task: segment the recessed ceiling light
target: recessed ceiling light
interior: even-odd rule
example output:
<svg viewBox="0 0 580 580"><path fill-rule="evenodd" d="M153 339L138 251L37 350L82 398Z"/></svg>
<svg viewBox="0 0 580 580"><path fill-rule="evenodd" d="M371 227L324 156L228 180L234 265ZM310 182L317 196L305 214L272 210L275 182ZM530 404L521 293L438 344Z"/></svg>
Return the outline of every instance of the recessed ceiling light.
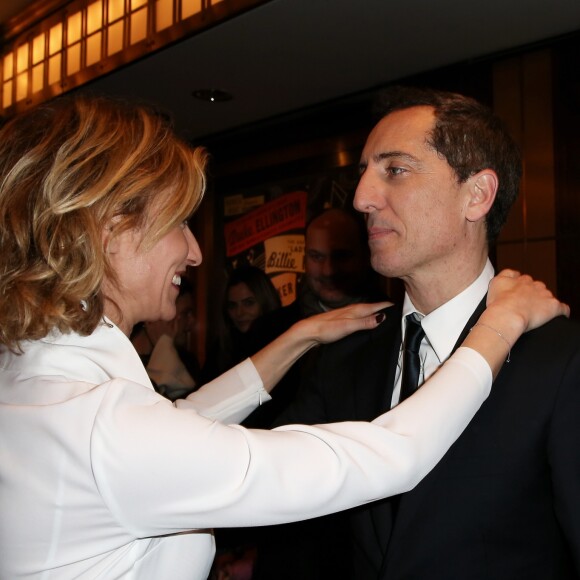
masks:
<svg viewBox="0 0 580 580"><path fill-rule="evenodd" d="M229 93L219 89L198 89L192 93L195 98L206 101L211 102L223 102L231 100L234 97Z"/></svg>

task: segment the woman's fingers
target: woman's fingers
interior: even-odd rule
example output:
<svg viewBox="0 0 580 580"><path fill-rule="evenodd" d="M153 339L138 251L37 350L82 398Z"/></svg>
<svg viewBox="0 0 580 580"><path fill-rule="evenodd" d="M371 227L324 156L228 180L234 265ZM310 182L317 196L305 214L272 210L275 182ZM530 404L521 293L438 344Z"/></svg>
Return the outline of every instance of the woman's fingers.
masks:
<svg viewBox="0 0 580 580"><path fill-rule="evenodd" d="M379 325L386 317L381 311L393 305L393 302L380 302L382 303L364 304L358 304L345 307L320 314L305 319L301 322L308 326L307 332L318 342L323 343L332 342L344 337L354 332L367 329L372 329Z"/></svg>

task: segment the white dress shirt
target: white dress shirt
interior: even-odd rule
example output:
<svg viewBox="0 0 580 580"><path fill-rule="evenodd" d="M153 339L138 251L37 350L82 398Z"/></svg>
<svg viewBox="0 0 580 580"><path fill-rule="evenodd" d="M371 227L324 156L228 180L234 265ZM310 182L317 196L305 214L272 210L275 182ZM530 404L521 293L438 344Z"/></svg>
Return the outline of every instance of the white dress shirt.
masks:
<svg viewBox="0 0 580 580"><path fill-rule="evenodd" d="M408 314L416 313L426 334L421 343L419 354L421 363L419 382L419 386L434 373L449 357L467 322L487 292L491 280L494 276L494 269L488 258L481 273L475 281L463 291L428 315L424 315L416 309L406 292L404 299L401 324L403 341L400 349L391 406L395 406L399 402L402 376L403 347L406 330L406 324L405 319Z"/></svg>
<svg viewBox="0 0 580 580"><path fill-rule="evenodd" d="M219 422L237 422L268 397L253 364L249 359L185 399L174 404L154 391L140 359L127 337L113 324L101 324L91 336L54 334L42 340L22 344L23 355L0 351L0 579L66 579L203 580L208 574L215 550L211 528L275 524L315 517L409 490L425 476L464 429L491 390L491 370L480 355L471 349L460 349L440 373L409 400L371 423L351 422L318 426L285 426L272 431L254 431Z"/></svg>

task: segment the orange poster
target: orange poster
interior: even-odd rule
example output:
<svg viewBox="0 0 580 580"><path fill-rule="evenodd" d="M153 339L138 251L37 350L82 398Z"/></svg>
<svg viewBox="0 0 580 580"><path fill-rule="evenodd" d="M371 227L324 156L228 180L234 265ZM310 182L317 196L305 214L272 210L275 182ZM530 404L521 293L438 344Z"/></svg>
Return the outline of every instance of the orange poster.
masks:
<svg viewBox="0 0 580 580"><path fill-rule="evenodd" d="M283 232L305 227L306 215L307 192L301 191L286 194L256 209L241 217L226 224L225 229L226 256L232 257L255 245Z"/></svg>

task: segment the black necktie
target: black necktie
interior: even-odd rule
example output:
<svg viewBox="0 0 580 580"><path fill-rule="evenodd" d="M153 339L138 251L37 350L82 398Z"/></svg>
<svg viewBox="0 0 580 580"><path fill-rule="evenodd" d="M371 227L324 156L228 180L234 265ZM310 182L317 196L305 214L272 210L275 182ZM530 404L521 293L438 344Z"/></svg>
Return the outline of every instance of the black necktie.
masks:
<svg viewBox="0 0 580 580"><path fill-rule="evenodd" d="M406 329L403 356L403 363L401 387L400 402L417 391L420 372L420 362L419 351L421 342L425 334L420 322L416 318L414 314L410 314L406 316Z"/></svg>

